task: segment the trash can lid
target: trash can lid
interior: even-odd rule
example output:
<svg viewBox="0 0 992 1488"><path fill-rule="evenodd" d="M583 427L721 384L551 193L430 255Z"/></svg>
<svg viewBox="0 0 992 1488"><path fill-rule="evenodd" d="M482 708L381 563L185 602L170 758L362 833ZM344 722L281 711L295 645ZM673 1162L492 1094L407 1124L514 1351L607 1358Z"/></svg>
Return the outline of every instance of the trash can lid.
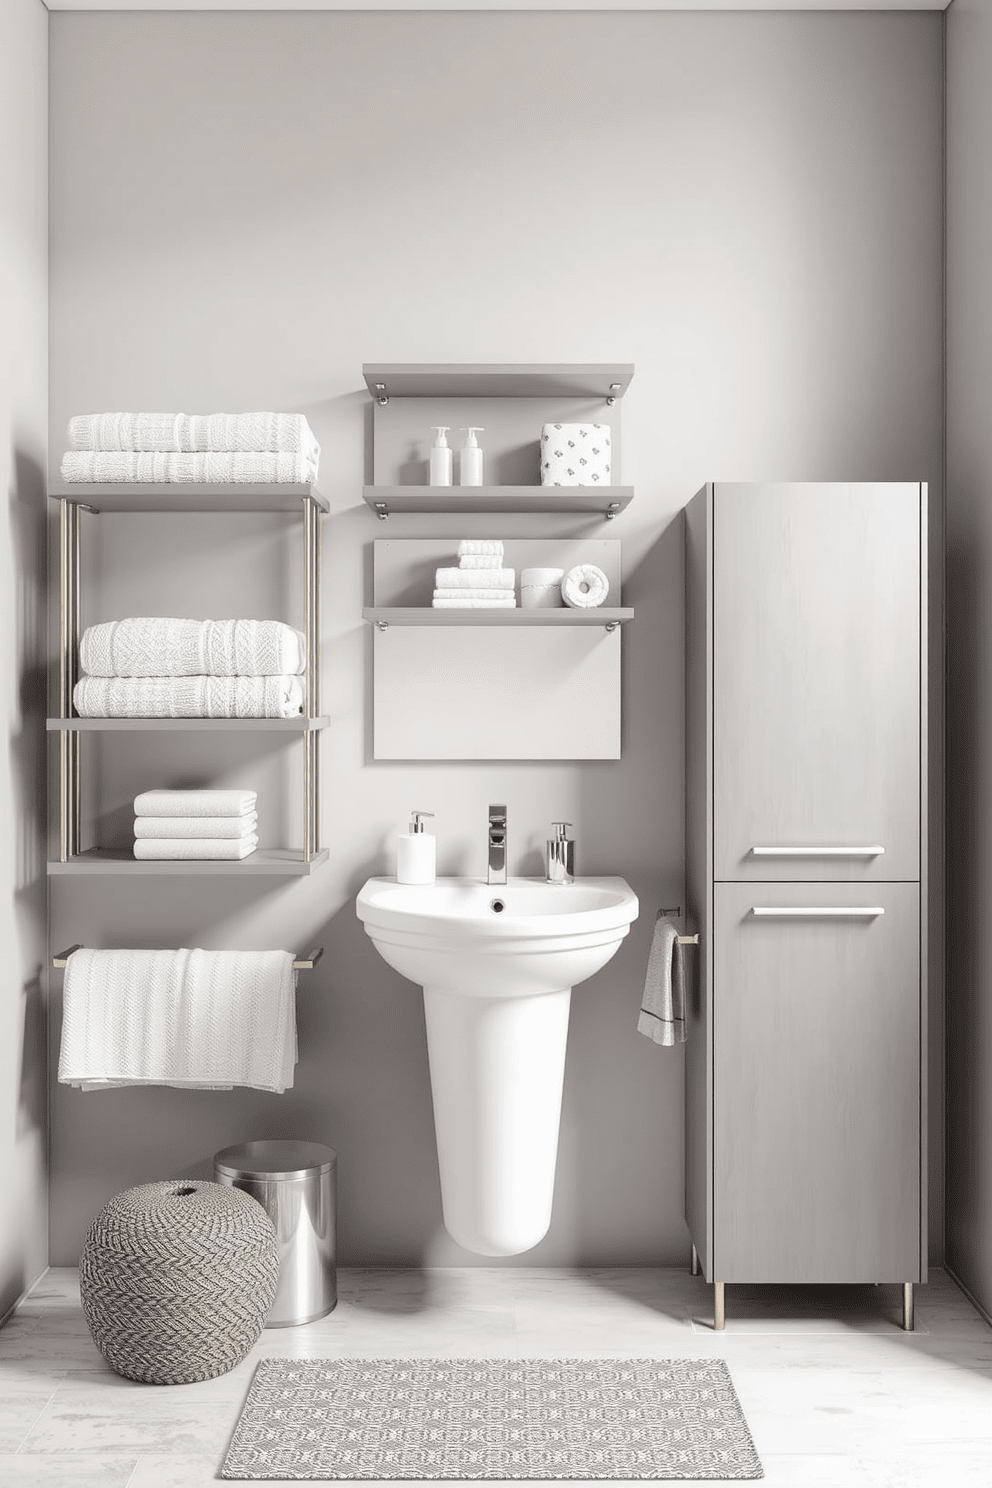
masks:
<svg viewBox="0 0 992 1488"><path fill-rule="evenodd" d="M336 1164L336 1152L323 1144L302 1140L260 1140L225 1148L214 1155L214 1168L231 1177L262 1178L280 1177L285 1178L301 1177L315 1171L326 1172Z"/></svg>

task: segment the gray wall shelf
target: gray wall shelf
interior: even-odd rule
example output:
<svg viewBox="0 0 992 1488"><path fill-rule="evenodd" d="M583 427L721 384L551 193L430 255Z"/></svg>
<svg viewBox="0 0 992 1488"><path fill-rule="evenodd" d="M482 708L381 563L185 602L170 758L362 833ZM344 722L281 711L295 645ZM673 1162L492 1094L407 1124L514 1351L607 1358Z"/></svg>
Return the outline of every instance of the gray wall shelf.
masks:
<svg viewBox="0 0 992 1488"><path fill-rule="evenodd" d="M539 486L534 484L435 487L420 485L373 485L363 487L363 499L383 520L391 513L420 513L503 512L514 513L535 512L544 514L567 513L600 514L610 520L629 505L635 492L631 486L575 487Z"/></svg>
<svg viewBox="0 0 992 1488"><path fill-rule="evenodd" d="M634 609L600 607L587 609L557 608L553 609L507 608L437 608L425 606L392 607L373 606L363 608L363 619L379 626L392 624L410 626L543 626L566 627L601 625L612 628L634 618Z"/></svg>
<svg viewBox="0 0 992 1488"><path fill-rule="evenodd" d="M467 397L583 398L620 399L626 391L634 372L633 364L363 364L363 375L370 392L379 402L384 397L414 397L437 398Z"/></svg>

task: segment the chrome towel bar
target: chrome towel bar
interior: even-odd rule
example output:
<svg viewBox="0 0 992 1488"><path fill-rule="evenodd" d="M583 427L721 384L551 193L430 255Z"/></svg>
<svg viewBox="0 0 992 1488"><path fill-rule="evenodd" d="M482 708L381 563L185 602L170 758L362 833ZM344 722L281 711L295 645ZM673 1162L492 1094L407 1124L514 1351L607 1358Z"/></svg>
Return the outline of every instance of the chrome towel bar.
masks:
<svg viewBox="0 0 992 1488"><path fill-rule="evenodd" d="M682 907L679 905L672 908L660 908L656 914L656 920L664 916L672 916L680 919L682 912ZM699 933L692 935L685 935L677 934L676 939L677 943L681 945L698 945L700 941Z"/></svg>
<svg viewBox="0 0 992 1488"><path fill-rule="evenodd" d="M306 956L296 959L292 963L292 968L297 971L313 969L323 954L323 947L316 947L307 952ZM74 952L83 948L80 944L75 944L54 956L52 962L53 967L57 969L65 969L69 958Z"/></svg>

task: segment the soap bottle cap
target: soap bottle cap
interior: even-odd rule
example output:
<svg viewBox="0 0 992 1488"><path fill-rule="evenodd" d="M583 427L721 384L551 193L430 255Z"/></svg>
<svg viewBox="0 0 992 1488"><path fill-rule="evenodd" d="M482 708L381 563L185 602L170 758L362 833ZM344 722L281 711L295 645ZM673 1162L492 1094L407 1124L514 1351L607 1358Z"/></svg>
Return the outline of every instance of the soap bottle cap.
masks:
<svg viewBox="0 0 992 1488"><path fill-rule="evenodd" d="M484 432L484 426L459 426L465 430L467 427L468 438L466 442L466 448L478 448L478 443L475 436L478 432Z"/></svg>
<svg viewBox="0 0 992 1488"><path fill-rule="evenodd" d="M555 840L560 841L566 841L566 829L572 826L571 822L559 821L553 821L552 826L555 831Z"/></svg>
<svg viewBox="0 0 992 1488"><path fill-rule="evenodd" d="M435 447L447 447L447 442L445 436L450 426L431 426L437 437L435 443Z"/></svg>
<svg viewBox="0 0 992 1488"><path fill-rule="evenodd" d="M420 834L424 833L423 817L433 817L435 813L416 810L411 813L410 832L413 834Z"/></svg>

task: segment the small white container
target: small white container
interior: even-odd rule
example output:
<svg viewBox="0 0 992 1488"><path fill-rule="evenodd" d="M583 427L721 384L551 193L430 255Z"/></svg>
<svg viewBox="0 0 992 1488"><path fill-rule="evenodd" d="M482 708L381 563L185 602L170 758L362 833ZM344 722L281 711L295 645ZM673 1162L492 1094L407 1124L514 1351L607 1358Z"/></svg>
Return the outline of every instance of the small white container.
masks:
<svg viewBox="0 0 992 1488"><path fill-rule="evenodd" d="M564 603L561 592L561 583L565 572L559 568L522 568L520 577L521 589L521 608L554 608L563 607Z"/></svg>
<svg viewBox="0 0 992 1488"><path fill-rule="evenodd" d="M430 452L430 486L452 486L452 453L445 436L450 426L432 426L436 436L435 442Z"/></svg>
<svg viewBox="0 0 992 1488"><path fill-rule="evenodd" d="M476 434L484 431L482 426L467 426L468 439L460 454L459 477L461 486L481 486L483 482L483 453L476 440Z"/></svg>
<svg viewBox="0 0 992 1488"><path fill-rule="evenodd" d="M430 812L413 811L411 817L409 833L397 835L397 883L409 885L431 885L435 883L436 869L436 838L424 831L423 818L434 815Z"/></svg>

